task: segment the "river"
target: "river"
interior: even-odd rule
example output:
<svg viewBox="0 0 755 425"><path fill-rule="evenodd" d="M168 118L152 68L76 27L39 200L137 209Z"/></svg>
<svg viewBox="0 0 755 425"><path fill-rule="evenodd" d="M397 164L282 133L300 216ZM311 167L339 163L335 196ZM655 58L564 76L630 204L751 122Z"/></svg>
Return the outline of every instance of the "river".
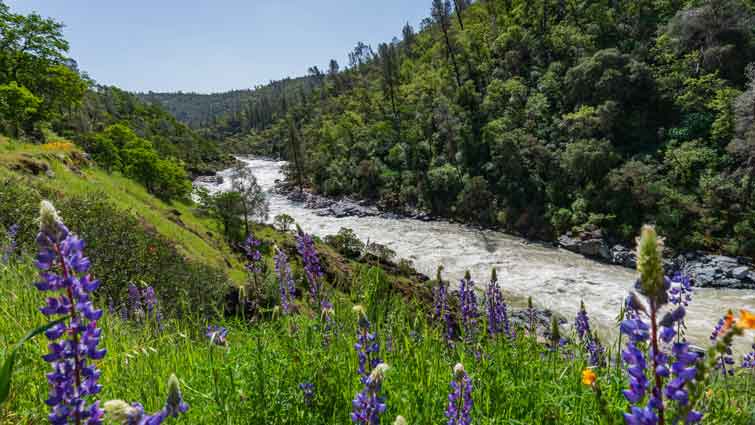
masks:
<svg viewBox="0 0 755 425"><path fill-rule="evenodd" d="M456 281L461 278L466 270L471 271L474 280L482 287L489 277L491 268L495 267L504 293L514 305L522 305L527 296L531 296L536 305L556 311L573 321L581 299L585 302L591 320L599 325L606 337L616 335L616 317L628 291L632 286L636 276L635 271L622 267L600 263L562 249L540 244L492 230L481 230L458 224L441 221L427 222L411 219L391 219L379 217L350 217L340 218L318 216L315 211L273 192L275 181L283 178L281 168L284 163L265 159L242 159L252 171L259 183L268 193L270 208L270 221L278 214L285 213L294 218L304 231L323 237L335 233L342 227L351 228L361 240L381 243L393 249L400 258L410 259L418 271L433 277L438 264L445 267L444 277ZM742 307L755 312L755 291L695 288L693 301L688 309L687 322L689 338L700 345L705 344L715 324L729 307L736 312ZM212 191L229 189L232 169L218 173L225 178L221 185L200 184ZM743 342L737 348L747 347Z"/></svg>

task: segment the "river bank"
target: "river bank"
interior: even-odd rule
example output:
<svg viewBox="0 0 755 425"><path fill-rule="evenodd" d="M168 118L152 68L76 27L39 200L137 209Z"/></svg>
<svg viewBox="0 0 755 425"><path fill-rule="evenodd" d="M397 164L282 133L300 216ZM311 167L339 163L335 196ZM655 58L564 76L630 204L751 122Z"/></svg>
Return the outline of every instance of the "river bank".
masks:
<svg viewBox="0 0 755 425"><path fill-rule="evenodd" d="M709 288L755 289L755 269L750 259L739 257L739 258L696 251L673 254L664 262L668 273L681 272L691 277L694 286ZM331 198L307 191L301 192L282 181L276 181L274 191L294 202L300 202L307 208L314 210L318 216L329 216L337 218L354 217L379 217L387 219L414 219L427 222L441 220L423 211L398 212L381 210L373 202L346 198ZM624 267L634 270L636 266L636 256L633 249L617 243L612 243L605 237L600 229L577 233L570 232L561 236L557 240L546 242L594 260Z"/></svg>
<svg viewBox="0 0 755 425"><path fill-rule="evenodd" d="M276 188L276 183L283 180L282 168L285 162L253 158L241 158L253 172L259 183L268 193L270 208L270 222L278 214L289 214L305 231L321 237L335 234L342 228L350 228L359 239L384 245L396 252L397 257L412 261L415 269L428 276L434 276L438 265L444 265L444 274L449 281L457 282L468 269L481 289L495 266L505 296L517 309L526 306L526 299L531 296L537 307L554 311L566 318L574 318L581 299L585 302L593 320L607 337L616 335L616 318L636 278L635 272L629 268L595 260L555 247L553 243L536 242L490 230L439 220L428 221L387 215L369 206L360 205L359 215L336 217L322 210L307 208L306 200L291 200ZM703 343L710 334L710 323L716 323L729 308L735 309L744 308L755 310L755 294L752 290L696 288L693 301L688 310L688 336ZM220 171L211 183L199 183L210 191L230 190L231 170Z"/></svg>

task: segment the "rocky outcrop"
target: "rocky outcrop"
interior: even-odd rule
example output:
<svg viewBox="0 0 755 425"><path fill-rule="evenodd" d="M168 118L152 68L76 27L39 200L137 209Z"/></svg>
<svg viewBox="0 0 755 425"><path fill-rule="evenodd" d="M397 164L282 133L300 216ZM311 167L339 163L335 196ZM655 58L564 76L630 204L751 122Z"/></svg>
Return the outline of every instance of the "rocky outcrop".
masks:
<svg viewBox="0 0 755 425"><path fill-rule="evenodd" d="M695 253L691 253L683 256L681 267L682 270L691 277L695 286L703 287L724 288L755 289L755 269L747 259L730 257L719 255L708 255Z"/></svg>
<svg viewBox="0 0 755 425"><path fill-rule="evenodd" d="M194 181L195 182L210 184L215 185L219 185L223 184L224 180L222 175L218 174L213 174L209 175L201 175L195 178Z"/></svg>
<svg viewBox="0 0 755 425"><path fill-rule="evenodd" d="M330 216L338 218L349 217L371 217L378 216L389 219L396 219L411 218L426 221L431 221L435 219L432 216L424 212L418 211L413 211L406 213L402 213L391 211L382 211L368 201L359 201L347 198L338 199L334 199L319 195L306 191L301 192L295 189L292 189L282 184L276 185L276 192L285 196L291 201L302 202L306 208L317 210L315 214L322 216Z"/></svg>
<svg viewBox="0 0 755 425"><path fill-rule="evenodd" d="M748 259L692 252L676 256L671 260L664 260L664 267L669 274L680 271L691 277L694 286L703 287L743 289L755 289L755 269ZM558 239L559 246L570 251L592 258L629 268L636 268L637 260L635 252L627 247L618 244L610 246L601 233L594 230L577 234L567 233Z"/></svg>
<svg viewBox="0 0 755 425"><path fill-rule="evenodd" d="M612 256L610 247L603 237L602 233L599 229L591 231L574 234L571 232L561 236L558 240L559 245L563 248L568 250L588 257L600 259L604 261L612 261Z"/></svg>

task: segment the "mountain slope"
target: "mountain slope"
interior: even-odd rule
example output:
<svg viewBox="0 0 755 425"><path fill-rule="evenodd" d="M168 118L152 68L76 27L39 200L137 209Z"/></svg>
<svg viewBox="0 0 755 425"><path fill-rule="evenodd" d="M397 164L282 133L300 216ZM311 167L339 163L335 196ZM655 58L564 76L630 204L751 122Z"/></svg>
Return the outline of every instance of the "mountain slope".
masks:
<svg viewBox="0 0 755 425"><path fill-rule="evenodd" d="M418 33L406 26L402 40L381 45L374 51L367 46L358 46L346 71L328 74L310 96L261 132L221 134L236 149L283 156L297 163L289 169L289 180L332 196L349 195L371 199L388 209L419 208L440 215L548 240L564 232L601 229L616 241L629 242L643 223L654 223L675 248L718 251L747 256L755 256L755 132L752 125L755 108L755 67L755 39L752 32L755 6L748 0L718 0L683 2L624 1L602 2L522 1L436 1Z"/></svg>

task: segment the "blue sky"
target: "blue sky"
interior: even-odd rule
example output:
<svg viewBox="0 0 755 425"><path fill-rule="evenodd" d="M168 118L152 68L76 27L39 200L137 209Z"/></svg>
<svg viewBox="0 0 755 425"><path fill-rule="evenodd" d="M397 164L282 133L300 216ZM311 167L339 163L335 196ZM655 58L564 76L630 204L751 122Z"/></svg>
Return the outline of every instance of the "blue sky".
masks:
<svg viewBox="0 0 755 425"><path fill-rule="evenodd" d="M115 85L131 91L184 91L213 92L250 87L287 76L304 76L309 66L317 65L323 70L331 57L344 66L347 62L347 54L359 40L377 47L377 43L399 36L405 21L418 28L421 20L429 14L431 0L163 0L5 0L15 13L36 12L66 23L65 36L71 45L70 54L98 83Z"/></svg>

